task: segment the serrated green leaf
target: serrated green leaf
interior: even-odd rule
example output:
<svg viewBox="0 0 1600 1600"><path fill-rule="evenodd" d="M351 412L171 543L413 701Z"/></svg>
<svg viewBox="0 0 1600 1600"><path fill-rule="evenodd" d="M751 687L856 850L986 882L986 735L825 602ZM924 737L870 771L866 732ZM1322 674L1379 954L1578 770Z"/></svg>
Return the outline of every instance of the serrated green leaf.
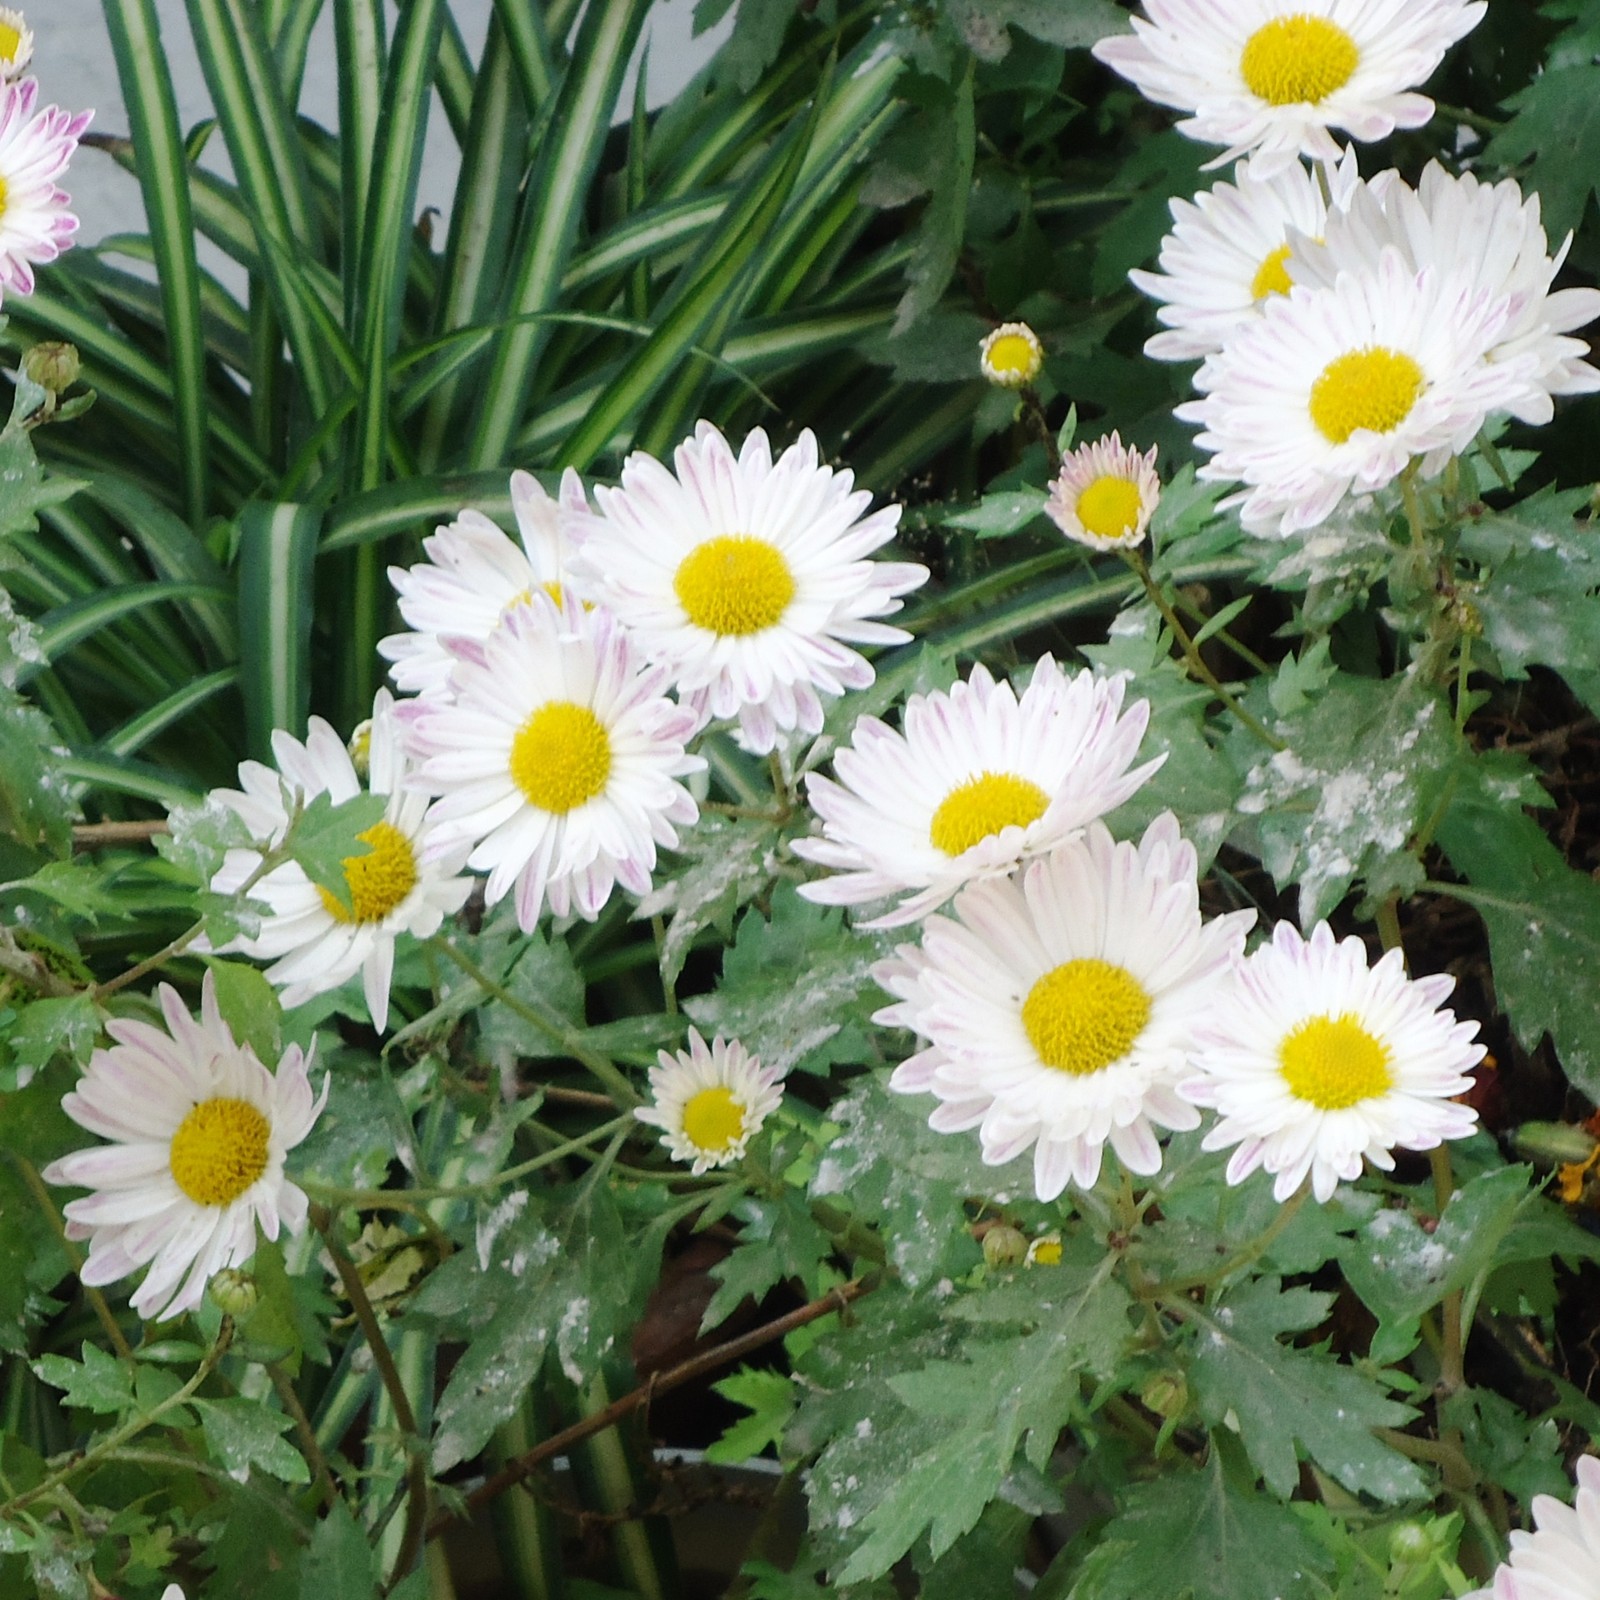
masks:
<svg viewBox="0 0 1600 1600"><path fill-rule="evenodd" d="M286 1483L305 1483L311 1478L308 1466L296 1449L281 1436L291 1425L290 1418L266 1408L260 1401L241 1399L195 1400L207 1444L215 1460L231 1473L246 1473L255 1468Z"/></svg>
<svg viewBox="0 0 1600 1600"><path fill-rule="evenodd" d="M86 1341L82 1346L82 1362L55 1355L44 1355L32 1363L32 1370L41 1381L63 1391L63 1405L104 1414L117 1414L133 1407L133 1368Z"/></svg>
<svg viewBox="0 0 1600 1600"><path fill-rule="evenodd" d="M1194 1307L1183 1315L1198 1332L1189 1367L1190 1383L1202 1415L1215 1429L1231 1414L1249 1458L1273 1492L1285 1499L1292 1494L1299 1477L1298 1448L1347 1488L1389 1503L1431 1495L1429 1481L1416 1465L1376 1438L1373 1428L1403 1426L1415 1413L1387 1397L1374 1381L1324 1351L1282 1344L1279 1335L1304 1332L1324 1322L1332 1296L1301 1288L1281 1291L1277 1279L1263 1278L1246 1283L1215 1308Z"/></svg>
<svg viewBox="0 0 1600 1600"><path fill-rule="evenodd" d="M944 525L976 533L981 539L1007 536L1024 530L1041 517L1047 496L1042 490L1022 488L988 494L973 508L951 514L944 519Z"/></svg>
<svg viewBox="0 0 1600 1600"><path fill-rule="evenodd" d="M337 804L326 791L312 797L294 820L285 839L285 847L315 885L327 890L348 912L350 891L344 868L345 860L370 854L371 846L360 837L382 820L388 803L387 795L361 793Z"/></svg>
<svg viewBox="0 0 1600 1600"><path fill-rule="evenodd" d="M1527 162L1524 178L1540 194L1545 228L1552 239L1560 239L1581 222L1600 174L1600 66L1586 62L1543 72L1508 102L1517 115L1490 140L1484 156L1492 163L1513 168Z"/></svg>
<svg viewBox="0 0 1600 1600"><path fill-rule="evenodd" d="M706 1459L721 1464L735 1464L760 1454L770 1445L778 1445L798 1403L794 1382L780 1373L746 1367L713 1385L717 1393L748 1410L751 1414L731 1424L722 1437L706 1448Z"/></svg>
<svg viewBox="0 0 1600 1600"><path fill-rule="evenodd" d="M316 1525L301 1565L299 1600L374 1600L379 1591L379 1577L374 1551L366 1534L341 1501Z"/></svg>
<svg viewBox="0 0 1600 1600"><path fill-rule="evenodd" d="M823 1265L832 1252L832 1243L795 1191L786 1189L775 1197L746 1196L733 1207L743 1224L739 1243L730 1254L710 1269L719 1286L703 1314L699 1331L703 1333L719 1325L747 1298L758 1302L777 1284L791 1278L799 1281L809 1294L820 1293L824 1285Z"/></svg>

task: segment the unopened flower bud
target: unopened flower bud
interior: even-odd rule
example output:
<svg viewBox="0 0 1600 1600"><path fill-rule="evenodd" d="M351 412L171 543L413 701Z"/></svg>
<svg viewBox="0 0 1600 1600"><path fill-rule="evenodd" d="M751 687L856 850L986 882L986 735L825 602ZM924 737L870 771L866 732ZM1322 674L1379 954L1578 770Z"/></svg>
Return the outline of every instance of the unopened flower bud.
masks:
<svg viewBox="0 0 1600 1600"><path fill-rule="evenodd" d="M73 344L59 341L46 341L32 346L23 354L22 367L24 375L31 381L55 395L59 395L71 387L78 379L81 369L80 354Z"/></svg>
<svg viewBox="0 0 1600 1600"><path fill-rule="evenodd" d="M1013 1266L1022 1262L1027 1254L1028 1242L1025 1237L1017 1228L1005 1223L999 1223L983 1232L982 1249L986 1265L992 1270Z"/></svg>
<svg viewBox="0 0 1600 1600"><path fill-rule="evenodd" d="M1026 1259L1029 1266L1060 1266L1062 1258L1062 1241L1059 1232L1051 1232L1040 1236L1029 1244Z"/></svg>
<svg viewBox="0 0 1600 1600"><path fill-rule="evenodd" d="M1009 388L1020 388L1032 382L1039 374L1043 361L1043 347L1037 336L1025 322L1004 323L985 337L980 348L980 364L984 377L994 385Z"/></svg>
<svg viewBox="0 0 1600 1600"><path fill-rule="evenodd" d="M1146 1409L1166 1420L1181 1418L1189 1410L1189 1396L1186 1383L1181 1373L1163 1372L1157 1374L1146 1383L1140 1394L1140 1400Z"/></svg>
<svg viewBox="0 0 1600 1600"><path fill-rule="evenodd" d="M208 1293L214 1304L226 1315L240 1322L252 1314L259 1301L259 1289L256 1281L250 1274L238 1269L224 1269L213 1276L208 1285Z"/></svg>
<svg viewBox="0 0 1600 1600"><path fill-rule="evenodd" d="M359 724L352 733L347 747L352 763L358 776L364 781L369 777L373 720L369 718Z"/></svg>
<svg viewBox="0 0 1600 1600"><path fill-rule="evenodd" d="M1396 1565L1420 1565L1430 1560L1435 1553L1435 1542L1433 1536L1425 1526L1415 1521L1406 1521L1395 1526L1391 1532L1389 1542L1389 1554L1391 1562Z"/></svg>

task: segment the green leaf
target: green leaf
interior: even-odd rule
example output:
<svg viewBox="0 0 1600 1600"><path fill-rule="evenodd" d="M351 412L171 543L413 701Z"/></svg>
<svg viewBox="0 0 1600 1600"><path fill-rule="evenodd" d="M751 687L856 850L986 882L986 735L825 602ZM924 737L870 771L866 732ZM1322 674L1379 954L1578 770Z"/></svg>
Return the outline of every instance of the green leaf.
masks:
<svg viewBox="0 0 1600 1600"><path fill-rule="evenodd" d="M1165 1600L1312 1600L1329 1592L1317 1578L1332 1562L1304 1531L1293 1511L1258 1494L1244 1472L1224 1466L1225 1446L1214 1443L1210 1461L1200 1472L1167 1471L1155 1482L1134 1487L1121 1502L1120 1514L1105 1525L1100 1542L1071 1590L1069 1600L1148 1600L1157 1594Z"/></svg>
<svg viewBox="0 0 1600 1600"><path fill-rule="evenodd" d="M974 98L974 64L969 57L968 67L955 85L948 112L931 148L938 153L932 192L914 239L912 255L906 270L907 287L897 310L893 333L902 335L937 305L955 271L965 236L968 205L973 182L976 147L976 122Z"/></svg>
<svg viewBox="0 0 1600 1600"><path fill-rule="evenodd" d="M242 963L211 957L206 963L213 979L219 1009L237 1041L250 1047L262 1063L273 1069L282 1053L281 1027L283 1014L276 990L257 968Z"/></svg>
<svg viewBox="0 0 1600 1600"><path fill-rule="evenodd" d="M840 910L816 906L800 897L793 885L781 884L772 894L770 920L753 907L740 920L735 941L724 952L722 977L714 994L685 1000L684 1009L708 1037L714 1032L739 1039L764 1065L786 1074L795 1069L824 1074L837 1062L858 1062L870 1054L870 1015L882 1003L882 993L871 977L871 965L884 953L878 942L852 932Z"/></svg>
<svg viewBox="0 0 1600 1600"><path fill-rule="evenodd" d="M1507 167L1526 165L1522 178L1540 193L1544 225L1551 240L1559 240L1580 224L1600 173L1600 66L1586 62L1542 72L1531 85L1506 102L1517 115L1489 141L1484 157L1491 163Z"/></svg>
<svg viewBox="0 0 1600 1600"><path fill-rule="evenodd" d="M778 1445L798 1403L794 1381L780 1373L746 1367L711 1386L724 1398L746 1408L750 1413L729 1426L720 1439L706 1449L706 1459L719 1464L736 1464Z"/></svg>
<svg viewBox="0 0 1600 1600"><path fill-rule="evenodd" d="M1030 1193L1031 1177L1023 1158L1003 1168L985 1167L975 1138L938 1133L927 1125L927 1101L888 1092L883 1074L872 1076L830 1107L829 1115L842 1129L825 1149L810 1188L814 1197L846 1203L857 1218L880 1226L888 1259L909 1286L962 1277L982 1259L964 1204L968 1198Z"/></svg>
<svg viewBox="0 0 1600 1600"><path fill-rule="evenodd" d="M508 946L512 961L504 973L488 968L508 992L537 1006L544 1015L581 1026L584 1016L586 984L564 939L549 939L537 932L525 936L518 933ZM509 1068L522 1059L546 1059L563 1056L566 1049L498 999L482 996L470 978L460 980L481 1002L477 1010L480 1045L487 1063L497 1068Z"/></svg>
<svg viewBox="0 0 1600 1600"><path fill-rule="evenodd" d="M719 1285L701 1319L702 1334L719 1325L747 1299L759 1301L776 1285L790 1278L800 1282L808 1294L820 1294L825 1284L825 1265L832 1252L832 1241L813 1218L800 1195L787 1188L775 1197L746 1196L733 1207L743 1224L739 1243L730 1255L710 1268Z"/></svg>
<svg viewBox="0 0 1600 1600"><path fill-rule="evenodd" d="M1515 1403L1492 1390L1468 1387L1457 1391L1440 1402L1440 1426L1459 1429L1467 1457L1486 1482L1493 1482L1527 1506L1535 1495L1548 1494L1565 1502L1571 1492L1571 1481L1564 1462L1561 1432L1553 1419L1532 1420Z"/></svg>
<svg viewBox="0 0 1600 1600"><path fill-rule="evenodd" d="M1525 1047L1534 1050L1548 1032L1569 1079L1592 1100L1600 1101L1600 1013L1592 999L1600 989L1600 886L1586 873L1574 870L1516 802L1523 798L1516 783L1477 762L1464 777L1438 832L1439 843L1468 886L1435 885L1437 891L1464 900L1481 914L1489 937L1496 999Z"/></svg>
<svg viewBox="0 0 1600 1600"><path fill-rule="evenodd" d="M997 12L999 19L1047 43L1068 49L1086 49L1103 37L1126 31L1126 14L1109 0L998 0Z"/></svg>
<svg viewBox="0 0 1600 1600"><path fill-rule="evenodd" d="M1589 688L1600 653L1600 601L1574 573L1572 560L1561 550L1537 550L1507 559L1471 597L1484 626L1484 637L1495 652L1506 678L1525 679L1529 664L1545 665L1566 676L1581 695Z"/></svg>
<svg viewBox="0 0 1600 1600"><path fill-rule="evenodd" d="M63 1404L71 1408L84 1409L103 1414L118 1414L133 1407L133 1370L130 1365L115 1358L86 1341L82 1346L82 1363L58 1355L44 1355L32 1363L32 1370L41 1381L63 1391Z"/></svg>
<svg viewBox="0 0 1600 1600"><path fill-rule="evenodd" d="M301 1565L300 1600L374 1600L380 1591L375 1553L365 1533L341 1500L317 1523Z"/></svg>
<svg viewBox="0 0 1600 1600"><path fill-rule="evenodd" d="M303 738L311 693L310 666L314 566L323 514L315 508L289 503L255 504L244 506L237 519L239 554L237 563L240 679L245 704L247 746L256 759L271 762L270 733L279 728Z"/></svg>
<svg viewBox="0 0 1600 1600"><path fill-rule="evenodd" d="M291 1425L291 1418L270 1410L256 1400L243 1399L197 1400L193 1402L200 1416L207 1444L215 1460L228 1472L242 1475L255 1467L285 1483L308 1483L311 1471L297 1450L281 1436Z"/></svg>
<svg viewBox="0 0 1600 1600"><path fill-rule="evenodd" d="M1249 1458L1274 1493L1288 1499L1299 1480L1297 1447L1345 1487L1389 1503L1431 1495L1428 1480L1416 1465L1377 1439L1372 1428L1403 1426L1415 1413L1384 1395L1374 1381L1324 1351L1282 1344L1279 1335L1301 1333L1325 1322L1333 1296L1300 1287L1281 1292L1277 1279L1264 1278L1244 1284L1217 1307L1188 1309L1183 1316L1199 1333L1191 1354L1190 1381L1200 1412L1215 1430L1231 1415Z"/></svg>
<svg viewBox="0 0 1600 1600"><path fill-rule="evenodd" d="M19 1082L24 1083L59 1055L64 1056L80 1066L86 1063L101 1029L101 1019L92 995L86 992L78 995L36 1000L23 1006L19 1018L11 1029L7 1040Z"/></svg>
<svg viewBox="0 0 1600 1600"><path fill-rule="evenodd" d="M986 494L976 507L944 517L944 525L976 533L981 538L992 538L1010 535L1024 530L1041 517L1047 496L1043 491L1027 487Z"/></svg>
<svg viewBox="0 0 1600 1600"><path fill-rule="evenodd" d="M117 917L125 915L125 908L110 888L105 873L96 863L77 859L50 862L29 876L0 886L0 892L8 896L20 892L36 894L92 924L102 915Z"/></svg>
<svg viewBox="0 0 1600 1600"><path fill-rule="evenodd" d="M299 863L313 883L326 890L348 910L350 891L343 866L346 859L367 855L371 848L360 836L381 821L388 803L385 795L362 793L336 804L327 792L314 795L294 820L284 843L293 859Z"/></svg>

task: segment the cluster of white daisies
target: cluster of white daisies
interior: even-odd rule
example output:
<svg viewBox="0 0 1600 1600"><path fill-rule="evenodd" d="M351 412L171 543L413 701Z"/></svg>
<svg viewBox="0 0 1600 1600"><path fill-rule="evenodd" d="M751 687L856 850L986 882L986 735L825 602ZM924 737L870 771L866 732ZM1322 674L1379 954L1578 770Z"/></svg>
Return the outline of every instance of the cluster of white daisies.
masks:
<svg viewBox="0 0 1600 1600"><path fill-rule="evenodd" d="M1410 469L1433 477L1498 415L1541 424L1552 416L1552 397L1600 389L1577 330L1600 315L1600 290L1551 288L1571 239L1551 255L1536 196L1525 199L1513 179L1492 184L1430 164L1415 189L1391 169L1365 180L1334 131L1365 142L1426 123L1434 104L1416 90L1485 13L1483 0L1149 0L1130 34L1101 40L1093 52L1154 101L1190 113L1178 126L1197 140L1227 146L1219 164L1243 156L1230 182L1173 205L1174 227L1161 247L1160 272L1132 274L1136 285L1159 302L1164 330L1145 346L1155 359L1203 362L1194 380L1200 396L1177 411L1202 429L1197 443L1212 456L1200 476L1243 486L1229 501L1251 532L1283 536L1320 525L1352 499L1377 494Z"/></svg>
<svg viewBox="0 0 1600 1600"><path fill-rule="evenodd" d="M38 81L24 75L33 58L33 35L20 12L0 5L0 302L7 291L24 295L34 292L33 265L48 263L69 247L79 222L69 209L70 197L57 186L93 113L69 113L53 106L36 111Z"/></svg>

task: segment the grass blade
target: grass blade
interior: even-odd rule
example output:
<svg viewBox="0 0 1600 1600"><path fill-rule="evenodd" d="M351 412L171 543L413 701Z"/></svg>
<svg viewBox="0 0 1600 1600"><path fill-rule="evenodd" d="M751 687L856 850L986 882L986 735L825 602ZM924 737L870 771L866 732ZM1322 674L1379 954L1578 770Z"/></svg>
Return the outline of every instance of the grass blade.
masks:
<svg viewBox="0 0 1600 1600"><path fill-rule="evenodd" d="M346 325L355 326L362 229L367 222L369 183L374 171L374 152L382 110L386 44L384 21L380 0L335 0L334 19L339 92L339 148L341 177L340 196Z"/></svg>
<svg viewBox="0 0 1600 1600"><path fill-rule="evenodd" d="M463 507L475 507L490 517L507 523L512 517L508 476L501 468L483 472L410 479L343 500L328 516L321 549L330 552L375 542L419 526L455 518Z"/></svg>
<svg viewBox="0 0 1600 1600"><path fill-rule="evenodd" d="M161 294L166 333L166 358L173 394L183 501L191 527L202 526L209 496L204 340L201 328L200 280L188 183L188 162L153 0L104 0L104 11L127 112Z"/></svg>
<svg viewBox="0 0 1600 1600"><path fill-rule="evenodd" d="M239 682L245 706L247 744L251 754L270 761L270 734L277 727L302 737L310 702L310 650L313 609L313 573L322 514L315 508L293 503L257 504L244 507L238 518L239 546L237 573L240 644Z"/></svg>

